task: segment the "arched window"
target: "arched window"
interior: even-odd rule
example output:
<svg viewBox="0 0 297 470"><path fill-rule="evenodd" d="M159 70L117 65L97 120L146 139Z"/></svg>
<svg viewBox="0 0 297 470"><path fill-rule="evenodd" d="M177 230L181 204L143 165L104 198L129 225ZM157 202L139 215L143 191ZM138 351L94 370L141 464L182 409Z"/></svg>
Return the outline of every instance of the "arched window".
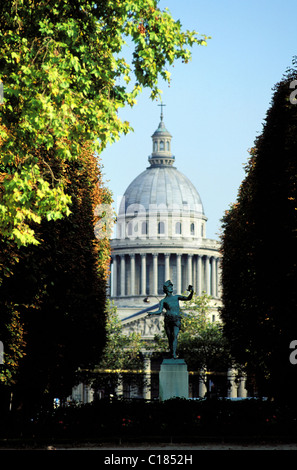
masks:
<svg viewBox="0 0 297 470"><path fill-rule="evenodd" d="M158 150L158 142L156 141L154 141L154 152L157 152Z"/></svg>
<svg viewBox="0 0 297 470"><path fill-rule="evenodd" d="M132 222L129 222L128 225L128 236L132 236Z"/></svg>
<svg viewBox="0 0 297 470"><path fill-rule="evenodd" d="M193 223L191 223L190 228L191 235L194 236L195 234L195 224Z"/></svg>
<svg viewBox="0 0 297 470"><path fill-rule="evenodd" d="M166 141L166 150L169 151L170 151L170 142L168 141Z"/></svg>
<svg viewBox="0 0 297 470"><path fill-rule="evenodd" d="M201 237L204 237L204 227L202 223L201 228Z"/></svg>
<svg viewBox="0 0 297 470"><path fill-rule="evenodd" d="M165 226L164 221L163 223L162 221L158 223L158 234L164 234L165 232Z"/></svg>
<svg viewBox="0 0 297 470"><path fill-rule="evenodd" d="M147 222L142 222L142 225L141 232L144 236L145 235L147 234Z"/></svg>
<svg viewBox="0 0 297 470"><path fill-rule="evenodd" d="M164 151L165 147L164 140L161 140L160 143L160 151Z"/></svg>
<svg viewBox="0 0 297 470"><path fill-rule="evenodd" d="M182 233L182 229L181 222L176 222L175 227L175 232L176 234L180 234Z"/></svg>

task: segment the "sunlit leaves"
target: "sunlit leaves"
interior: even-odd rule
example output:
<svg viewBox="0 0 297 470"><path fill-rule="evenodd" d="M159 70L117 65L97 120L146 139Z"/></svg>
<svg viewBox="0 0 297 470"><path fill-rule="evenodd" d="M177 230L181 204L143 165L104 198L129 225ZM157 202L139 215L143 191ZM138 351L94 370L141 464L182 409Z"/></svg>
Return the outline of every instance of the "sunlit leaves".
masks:
<svg viewBox="0 0 297 470"><path fill-rule="evenodd" d="M180 22L175 22L167 10L160 11L155 0L120 1L115 0L92 2L84 0L73 2L69 0L47 2L43 0L34 3L34 9L30 3L13 0L7 0L3 6L0 22L0 77L4 84L4 103L0 109L0 138L1 152L0 171L11 176L15 173L14 184L18 181L21 168L30 161L31 166L43 166L36 156L40 148L53 153L62 160L76 159L84 142L92 142L92 152L100 153L106 146L131 130L129 123L120 120L117 113L119 108L128 105L133 106L143 86L151 88L151 97L156 98L160 93L158 82L161 77L169 82L170 78L168 68L177 58L187 62L190 58L189 48L195 43L205 45L205 38L194 32L182 32ZM28 187L29 194L25 205L20 203L18 193L11 192L6 178L2 192L1 231L19 244L34 243L34 230L30 222L38 223L50 214L50 218L67 214L71 208L69 199L63 195L63 180L57 184L45 179L39 190L39 195ZM126 40L132 40L134 44L132 64L122 56ZM16 215L16 211L24 211L21 226ZM9 208L3 209L9 200Z"/></svg>
<svg viewBox="0 0 297 470"><path fill-rule="evenodd" d="M17 370L21 360L25 355L24 349L25 345L24 331L20 313L10 305L11 312L10 313L10 318L6 325L1 330L1 336L4 346L3 364L0 365L0 384L5 385L10 385L15 383Z"/></svg>
<svg viewBox="0 0 297 470"><path fill-rule="evenodd" d="M30 226L31 222L39 225L43 217L49 220L56 220L62 217L64 212L69 215L68 205L71 198L64 193L63 187L56 186L52 189L49 183L42 178L38 165L23 165L20 170L11 175L7 175L3 182L3 194L0 206L0 218L2 235L12 239L20 246L29 243L37 244L38 240L35 238L33 229Z"/></svg>

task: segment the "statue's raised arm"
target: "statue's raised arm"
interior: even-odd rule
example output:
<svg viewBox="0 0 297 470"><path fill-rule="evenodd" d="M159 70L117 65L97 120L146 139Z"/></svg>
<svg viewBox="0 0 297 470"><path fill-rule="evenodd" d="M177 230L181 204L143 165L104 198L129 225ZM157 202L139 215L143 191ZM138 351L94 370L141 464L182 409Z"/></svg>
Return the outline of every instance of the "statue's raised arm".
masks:
<svg viewBox="0 0 297 470"><path fill-rule="evenodd" d="M178 296L179 300L186 301L188 301L192 299L194 291L193 292L193 288L192 285L189 285L187 291L189 291L190 292L188 296L184 296L180 295Z"/></svg>

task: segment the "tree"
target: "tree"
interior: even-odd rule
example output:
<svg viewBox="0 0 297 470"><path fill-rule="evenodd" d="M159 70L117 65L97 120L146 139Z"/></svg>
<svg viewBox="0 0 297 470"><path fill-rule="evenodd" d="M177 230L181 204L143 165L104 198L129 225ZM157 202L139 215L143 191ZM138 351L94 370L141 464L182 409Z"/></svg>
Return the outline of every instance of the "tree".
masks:
<svg viewBox="0 0 297 470"><path fill-rule="evenodd" d="M0 368L2 382L13 390L15 406L21 403L30 408L34 403L37 407L41 402L52 402L53 397L64 398L71 393L77 369L92 367L97 363L105 343L105 316L106 284L109 268L110 249L108 237L95 238L95 228L100 216L94 215L96 207L111 203L111 195L103 185L98 161L86 144L81 150L81 155L77 160L60 162L52 155L50 162L57 176L63 173L68 184L66 190L72 200L72 213L68 218L57 221L43 222L34 227L36 236L41 244L18 248L18 262L8 276L4 278L0 288L0 302L1 318L0 331L5 350L4 363ZM2 242L2 246L7 248L7 244Z"/></svg>
<svg viewBox="0 0 297 470"><path fill-rule="evenodd" d="M56 0L50 2L43 0L7 0L1 7L0 30L1 55L0 66L0 79L4 85L4 103L0 108L0 143L1 149L0 172L1 189L0 194L0 227L3 240L15 242L19 246L39 243L35 229L43 220L52 221L69 215L72 210L71 198L67 192L67 180L63 173L55 173L51 157L62 162L73 161L80 157L82 146L89 142L91 151L100 154L108 142L112 142L131 129L129 123L120 121L117 113L120 107L127 105L133 106L142 87L150 87L152 99L159 95L158 82L160 77L169 82L171 77L168 68L177 58L187 62L191 59L189 49L194 43L206 45L206 37L190 31L182 32L180 22L173 20L168 10L162 11L157 6L158 0ZM131 41L134 47L132 64L123 56L126 40Z"/></svg>
<svg viewBox="0 0 297 470"><path fill-rule="evenodd" d="M291 101L291 84L297 77L297 62L294 58L292 68L288 70L282 80L275 86L272 101L265 120L262 134L256 139L246 170L246 176L239 190L237 201L224 216L223 223L222 249L223 255L222 265L223 303L222 315L225 332L231 344L232 353L239 362L246 366L248 372L255 375L260 393L281 399L295 396L296 390L296 374L289 360L289 346L294 337L297 325L296 309L297 303L296 291L297 271L296 245L297 239L297 167L296 160L297 138L297 107Z"/></svg>
<svg viewBox="0 0 297 470"><path fill-rule="evenodd" d="M179 353L185 360L191 370L197 370L204 369L217 372L224 371L232 365L228 343L223 334L222 325L218 322L210 322L207 317L210 306L209 304L211 297L205 294L201 296L194 296L192 304L189 309L183 308L182 330L179 336Z"/></svg>
<svg viewBox="0 0 297 470"><path fill-rule="evenodd" d="M94 389L102 389L116 395L116 390L124 376L130 369L132 377L136 377L133 371L142 369L143 365L141 350L142 346L141 335L133 332L128 335L123 332L122 324L117 312L117 308L108 300L106 308L107 310L106 333L106 343L100 360L91 376Z"/></svg>

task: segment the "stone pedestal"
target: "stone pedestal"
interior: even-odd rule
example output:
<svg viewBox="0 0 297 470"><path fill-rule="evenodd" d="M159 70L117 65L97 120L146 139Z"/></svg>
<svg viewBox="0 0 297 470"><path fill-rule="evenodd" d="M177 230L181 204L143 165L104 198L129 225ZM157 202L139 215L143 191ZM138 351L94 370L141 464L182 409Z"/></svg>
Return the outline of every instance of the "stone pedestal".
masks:
<svg viewBox="0 0 297 470"><path fill-rule="evenodd" d="M184 398L188 399L189 393L189 379L188 374L187 365L183 359L164 359L161 365L159 376L159 399L162 401L172 398Z"/></svg>

